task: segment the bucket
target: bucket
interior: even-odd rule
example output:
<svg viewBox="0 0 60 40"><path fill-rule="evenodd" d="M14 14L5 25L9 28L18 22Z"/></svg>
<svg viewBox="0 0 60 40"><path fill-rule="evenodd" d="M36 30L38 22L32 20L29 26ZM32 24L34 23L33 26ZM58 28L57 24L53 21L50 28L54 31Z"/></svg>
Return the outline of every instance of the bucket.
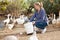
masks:
<svg viewBox="0 0 60 40"><path fill-rule="evenodd" d="M33 26L32 22L27 22L29 23L24 24L25 29L27 34L33 33Z"/></svg>

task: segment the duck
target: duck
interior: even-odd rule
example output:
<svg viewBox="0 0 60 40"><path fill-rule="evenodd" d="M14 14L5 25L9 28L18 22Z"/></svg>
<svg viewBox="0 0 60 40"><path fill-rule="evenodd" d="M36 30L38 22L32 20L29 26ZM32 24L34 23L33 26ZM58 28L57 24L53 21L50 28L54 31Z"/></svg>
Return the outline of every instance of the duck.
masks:
<svg viewBox="0 0 60 40"><path fill-rule="evenodd" d="M13 20L13 17L11 15L10 20Z"/></svg>
<svg viewBox="0 0 60 40"><path fill-rule="evenodd" d="M8 14L7 17L8 18L2 21L7 24L10 22L9 16L10 18L10 14Z"/></svg>
<svg viewBox="0 0 60 40"><path fill-rule="evenodd" d="M17 22L15 16L13 19L14 24L15 23Z"/></svg>
<svg viewBox="0 0 60 40"><path fill-rule="evenodd" d="M47 21L47 25L49 25L49 21L50 22L48 18L49 17L46 17Z"/></svg>
<svg viewBox="0 0 60 40"><path fill-rule="evenodd" d="M15 23L10 23L12 24L8 24L6 25L9 30L12 30L14 26Z"/></svg>
<svg viewBox="0 0 60 40"><path fill-rule="evenodd" d="M15 36L13 35L9 35L11 36L7 36L3 39L6 40L17 40L19 39Z"/></svg>
<svg viewBox="0 0 60 40"><path fill-rule="evenodd" d="M54 13L54 17L52 21L52 24L56 24L57 20L55 19L55 15Z"/></svg>
<svg viewBox="0 0 60 40"><path fill-rule="evenodd" d="M17 23L19 24L23 24L25 22L24 17L24 15L20 15L20 17L16 19Z"/></svg>
<svg viewBox="0 0 60 40"><path fill-rule="evenodd" d="M24 17L25 23L26 21L29 22L29 20L27 16Z"/></svg>
<svg viewBox="0 0 60 40"><path fill-rule="evenodd" d="M59 17L57 19L57 24L59 24L60 22L60 11L59 13Z"/></svg>
<svg viewBox="0 0 60 40"><path fill-rule="evenodd" d="M14 22L10 24L7 24L8 29L12 30L16 22L15 16L12 20Z"/></svg>
<svg viewBox="0 0 60 40"><path fill-rule="evenodd" d="M38 40L37 36L36 35L36 30L34 30L33 35L30 36L28 40Z"/></svg>
<svg viewBox="0 0 60 40"><path fill-rule="evenodd" d="M10 20L15 23L16 23L16 21L15 17L13 17L11 16Z"/></svg>

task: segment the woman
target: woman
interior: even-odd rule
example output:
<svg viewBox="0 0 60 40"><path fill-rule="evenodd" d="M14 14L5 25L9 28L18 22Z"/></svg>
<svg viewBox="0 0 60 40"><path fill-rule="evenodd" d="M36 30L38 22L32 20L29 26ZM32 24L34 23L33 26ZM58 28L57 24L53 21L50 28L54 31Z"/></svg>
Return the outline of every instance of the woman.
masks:
<svg viewBox="0 0 60 40"><path fill-rule="evenodd" d="M40 2L41 9L45 11L44 7L43 7L43 2ZM47 25L49 25L49 20L48 20L48 17L46 16L46 19L47 19ZM48 15L46 14L46 15Z"/></svg>
<svg viewBox="0 0 60 40"><path fill-rule="evenodd" d="M42 30L41 34L42 33L45 33L46 31L47 21L46 16L47 18L46 14L45 9L44 11L41 7L41 5L38 1L37 3L34 3L34 7L36 11L34 15L30 18L30 22L31 22L38 28ZM34 20L35 20L35 21L34 22Z"/></svg>

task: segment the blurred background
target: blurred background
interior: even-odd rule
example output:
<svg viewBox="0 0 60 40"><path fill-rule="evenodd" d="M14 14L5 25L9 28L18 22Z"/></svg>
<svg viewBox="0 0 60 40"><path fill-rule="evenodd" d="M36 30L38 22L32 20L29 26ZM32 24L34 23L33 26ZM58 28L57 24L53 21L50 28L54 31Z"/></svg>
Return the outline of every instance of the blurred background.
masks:
<svg viewBox="0 0 60 40"><path fill-rule="evenodd" d="M3 16L9 13L10 13L15 16L17 17L19 14L23 12L25 15L31 14L32 13L33 14L34 13L34 9L33 6L34 2L43 2L45 10L46 10L47 15L51 15L50 16L54 14L56 14L56 19L59 15L60 7L60 0L0 0L0 16L2 16L3 14Z"/></svg>
<svg viewBox="0 0 60 40"><path fill-rule="evenodd" d="M19 19L20 16L20 14L23 14L29 18L34 14L35 10L34 10L34 6L33 5L35 2L42 2L43 3L43 6L45 10L48 18L48 26L47 26L47 33L46 34L40 34L40 33L37 35L39 39L41 39L41 40L60 40L59 36L60 37L60 0L0 0L0 26L2 26L3 27L4 24L4 27L5 27L4 23L1 22L8 17L6 16L7 14L11 14L11 16L14 16L12 17L14 19L15 17ZM5 37L7 35L11 33L11 34L15 34L16 36L17 32L19 32L20 33L21 31L24 30L24 28L23 25L17 25L17 24L14 24L16 26L14 27L13 32L11 30L5 29L3 31L0 31L0 40L3 39L3 37ZM19 36L19 34L17 35L19 39L24 40L25 39L27 40L28 36L27 36L24 34L24 36ZM51 36L52 34L53 36ZM13 21L15 21L13 20ZM18 22L20 22L18 21ZM2 29L0 28L0 29ZM21 29L21 28L23 28ZM16 30L18 30L16 31ZM56 31L56 30L58 30ZM4 33L6 33L4 34ZM7 34L5 35L5 34ZM4 35L2 36L2 35ZM14 18L13 17L14 17ZM2 20L2 21L1 20ZM9 21L9 20L8 21ZM7 31L7 32L6 31ZM24 31L25 32L25 31Z"/></svg>

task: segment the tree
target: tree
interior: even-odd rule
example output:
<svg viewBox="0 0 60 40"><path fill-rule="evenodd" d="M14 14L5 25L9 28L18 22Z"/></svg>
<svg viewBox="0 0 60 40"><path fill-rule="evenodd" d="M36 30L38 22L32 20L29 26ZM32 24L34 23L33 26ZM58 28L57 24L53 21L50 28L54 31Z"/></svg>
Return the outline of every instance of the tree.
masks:
<svg viewBox="0 0 60 40"><path fill-rule="evenodd" d="M57 14L60 9L60 0L54 0L52 3L48 0L47 0L42 3L44 3L44 7L48 15L49 14L52 12L56 14Z"/></svg>

